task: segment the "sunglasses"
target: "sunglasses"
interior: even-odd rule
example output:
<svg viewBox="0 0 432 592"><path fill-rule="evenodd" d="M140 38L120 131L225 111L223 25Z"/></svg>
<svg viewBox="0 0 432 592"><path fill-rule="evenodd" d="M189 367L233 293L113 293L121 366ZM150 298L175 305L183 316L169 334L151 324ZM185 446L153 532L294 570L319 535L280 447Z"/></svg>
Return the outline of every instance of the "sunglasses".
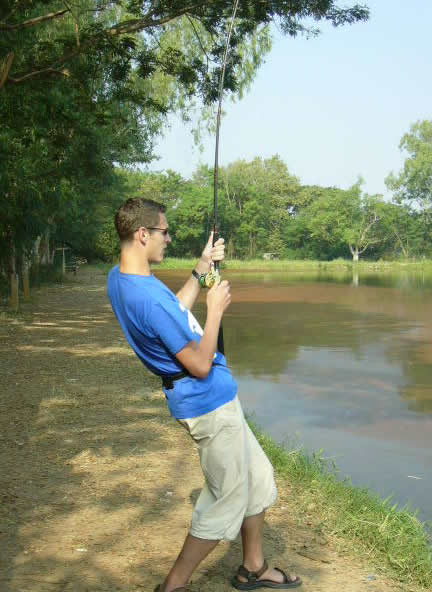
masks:
<svg viewBox="0 0 432 592"><path fill-rule="evenodd" d="M148 231L149 230L155 230L160 231L163 236L166 237L167 237L169 233L169 229L167 228L150 227L146 227Z"/></svg>

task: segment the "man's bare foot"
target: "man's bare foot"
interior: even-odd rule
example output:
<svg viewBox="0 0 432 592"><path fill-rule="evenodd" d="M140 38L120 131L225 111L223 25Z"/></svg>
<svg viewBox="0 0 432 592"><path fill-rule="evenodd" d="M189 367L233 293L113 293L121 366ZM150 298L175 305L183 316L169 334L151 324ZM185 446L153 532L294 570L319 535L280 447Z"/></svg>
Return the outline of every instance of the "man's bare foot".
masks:
<svg viewBox="0 0 432 592"><path fill-rule="evenodd" d="M268 580L280 583L284 582L284 573L280 570L273 568L269 568L257 579L262 580ZM289 582L294 582L297 580L297 576L293 574L285 574Z"/></svg>

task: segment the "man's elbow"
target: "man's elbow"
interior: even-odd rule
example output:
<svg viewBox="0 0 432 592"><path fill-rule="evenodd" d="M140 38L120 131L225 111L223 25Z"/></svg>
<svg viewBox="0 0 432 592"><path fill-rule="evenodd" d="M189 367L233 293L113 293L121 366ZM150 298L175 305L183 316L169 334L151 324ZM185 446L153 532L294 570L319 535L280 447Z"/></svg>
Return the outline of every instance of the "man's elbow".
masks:
<svg viewBox="0 0 432 592"><path fill-rule="evenodd" d="M177 355L178 360L187 371L193 376L200 379L205 379L208 375L212 366L213 358L210 359L206 354L206 352L202 352L196 342L191 342L181 351Z"/></svg>
<svg viewBox="0 0 432 592"><path fill-rule="evenodd" d="M206 362L202 362L204 363L197 364L192 373L196 378L203 379L207 378L207 377L210 372L212 365L213 364Z"/></svg>

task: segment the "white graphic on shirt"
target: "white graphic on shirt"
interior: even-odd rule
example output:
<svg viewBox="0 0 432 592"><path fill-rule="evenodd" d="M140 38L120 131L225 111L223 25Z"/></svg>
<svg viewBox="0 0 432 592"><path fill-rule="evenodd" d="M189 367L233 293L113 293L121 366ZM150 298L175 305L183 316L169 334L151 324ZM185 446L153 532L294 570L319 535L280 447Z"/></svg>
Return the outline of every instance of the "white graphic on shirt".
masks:
<svg viewBox="0 0 432 592"><path fill-rule="evenodd" d="M201 336L202 337L204 333L202 328L201 326L195 317L191 312L190 310L186 308L183 304L179 302L179 306L182 312L187 312L187 315L189 327L192 332L197 334ZM217 352L214 353L213 359L217 358Z"/></svg>
<svg viewBox="0 0 432 592"><path fill-rule="evenodd" d="M202 338L203 334L203 330L199 323L190 310L186 309L186 308L183 304L179 302L179 306L182 312L187 312L187 315L189 327L192 332L197 334L201 336Z"/></svg>

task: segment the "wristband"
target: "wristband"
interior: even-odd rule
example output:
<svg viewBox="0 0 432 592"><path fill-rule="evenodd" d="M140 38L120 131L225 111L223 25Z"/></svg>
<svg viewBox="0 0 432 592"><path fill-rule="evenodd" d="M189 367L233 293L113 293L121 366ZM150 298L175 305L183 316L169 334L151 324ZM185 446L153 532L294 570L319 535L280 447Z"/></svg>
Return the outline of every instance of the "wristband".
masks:
<svg viewBox="0 0 432 592"><path fill-rule="evenodd" d="M207 274L206 273L202 274L199 274L194 268L192 271L192 275L198 282L200 286L200 288L205 288L207 287L206 282L206 278Z"/></svg>
<svg viewBox="0 0 432 592"><path fill-rule="evenodd" d="M193 269L192 272L191 271L193 277L194 277L199 283L201 287L201 282L200 277L201 277L195 269Z"/></svg>

